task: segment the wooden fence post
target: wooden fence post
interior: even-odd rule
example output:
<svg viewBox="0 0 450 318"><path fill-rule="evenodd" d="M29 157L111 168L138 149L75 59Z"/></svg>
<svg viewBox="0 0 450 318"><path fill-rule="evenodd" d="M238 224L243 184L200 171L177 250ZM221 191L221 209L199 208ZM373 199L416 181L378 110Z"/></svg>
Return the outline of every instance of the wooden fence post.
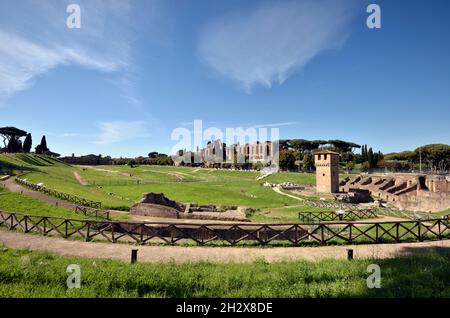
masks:
<svg viewBox="0 0 450 318"><path fill-rule="evenodd" d="M138 249L132 249L131 252L131 262L132 264L137 262L137 257Z"/></svg>
<svg viewBox="0 0 450 318"><path fill-rule="evenodd" d="M347 260L353 260L353 249L347 249Z"/></svg>
<svg viewBox="0 0 450 318"><path fill-rule="evenodd" d="M421 233L421 226L422 222L420 220L417 222L418 226L418 237L419 241L423 241Z"/></svg>
<svg viewBox="0 0 450 318"><path fill-rule="evenodd" d="M26 216L24 217L25 225L25 233L28 233L28 216Z"/></svg>

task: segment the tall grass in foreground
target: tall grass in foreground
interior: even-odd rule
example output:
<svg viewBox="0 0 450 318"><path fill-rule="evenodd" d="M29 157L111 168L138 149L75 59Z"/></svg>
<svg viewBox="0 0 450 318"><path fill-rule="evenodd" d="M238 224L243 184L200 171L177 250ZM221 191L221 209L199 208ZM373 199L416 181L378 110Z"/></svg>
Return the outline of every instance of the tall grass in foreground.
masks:
<svg viewBox="0 0 450 318"><path fill-rule="evenodd" d="M327 260L316 262L291 262L267 263L262 261L236 264L189 263L180 264L170 263L142 264L138 263L133 265L124 262L107 260L97 260L55 256L49 254L20 250L0 249L0 297L450 297L450 277L449 273L450 257L448 251L439 253L421 254L389 260L359 260L349 261ZM369 289L366 284L367 266L373 262L381 266L382 289ZM81 268L81 289L67 289L65 283L68 275L65 270L69 264L79 264Z"/></svg>

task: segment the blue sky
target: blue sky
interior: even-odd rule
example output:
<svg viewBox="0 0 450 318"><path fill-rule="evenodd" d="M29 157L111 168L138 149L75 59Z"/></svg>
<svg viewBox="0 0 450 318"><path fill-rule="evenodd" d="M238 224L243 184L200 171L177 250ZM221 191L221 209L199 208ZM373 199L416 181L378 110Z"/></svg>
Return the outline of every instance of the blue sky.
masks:
<svg viewBox="0 0 450 318"><path fill-rule="evenodd" d="M280 138L341 139L369 145L386 153L414 148L426 143L450 143L450 20L448 16L450 2L445 0L421 1L370 1L358 0L326 1L223 1L203 0L109 1L91 0L49 1L16 0L0 2L0 126L16 126L32 133L35 145L45 133L50 149L64 155L93 153L116 156L143 156L151 151L170 152L176 141L171 140L171 132L178 127L191 128L194 119L202 119L204 127L233 128L259 126L280 127ZM382 29L374 30L366 27L366 6L375 2L381 6ZM66 8L71 2L81 6L81 29L68 29Z"/></svg>

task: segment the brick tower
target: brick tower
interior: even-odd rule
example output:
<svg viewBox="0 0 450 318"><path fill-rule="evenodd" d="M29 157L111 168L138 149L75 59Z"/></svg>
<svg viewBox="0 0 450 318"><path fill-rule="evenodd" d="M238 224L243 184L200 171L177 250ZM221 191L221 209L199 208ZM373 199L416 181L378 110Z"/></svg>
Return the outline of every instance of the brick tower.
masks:
<svg viewBox="0 0 450 318"><path fill-rule="evenodd" d="M326 150L321 150L314 153L315 162L316 170L316 191L319 193L334 193L338 192L339 186L339 155L338 153Z"/></svg>

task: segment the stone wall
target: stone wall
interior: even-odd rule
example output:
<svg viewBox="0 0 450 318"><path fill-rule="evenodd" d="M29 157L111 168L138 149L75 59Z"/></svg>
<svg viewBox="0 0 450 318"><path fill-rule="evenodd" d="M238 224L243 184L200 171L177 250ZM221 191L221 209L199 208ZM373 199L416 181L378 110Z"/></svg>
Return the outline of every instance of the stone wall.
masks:
<svg viewBox="0 0 450 318"><path fill-rule="evenodd" d="M211 205L185 204L169 199L162 193L146 193L141 200L130 209L131 214L151 217L193 219L227 220L232 221L247 221L244 211L236 206L219 206Z"/></svg>
<svg viewBox="0 0 450 318"><path fill-rule="evenodd" d="M440 211L450 208L450 179L448 176L432 175L408 174L391 174L380 176L357 176L341 184L340 190L344 192L348 191L352 188L364 189L369 190L371 194L384 200L397 208L415 211Z"/></svg>

